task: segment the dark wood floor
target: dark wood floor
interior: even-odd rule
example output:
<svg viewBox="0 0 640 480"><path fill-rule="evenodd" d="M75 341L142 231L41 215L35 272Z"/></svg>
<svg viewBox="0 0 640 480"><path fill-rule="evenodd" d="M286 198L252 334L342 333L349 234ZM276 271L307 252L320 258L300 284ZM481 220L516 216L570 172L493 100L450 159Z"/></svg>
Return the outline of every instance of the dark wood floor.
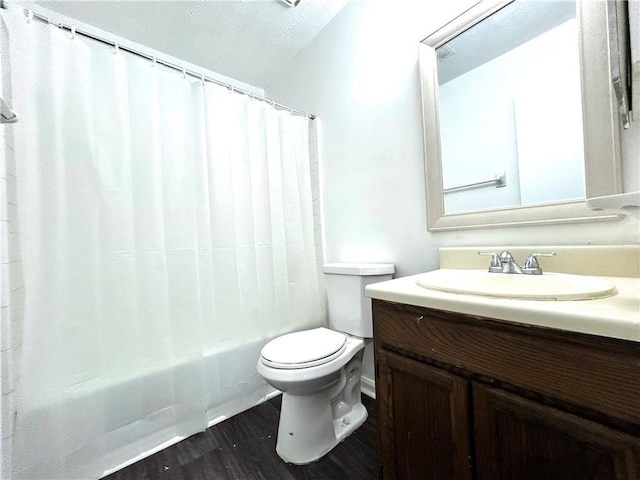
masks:
<svg viewBox="0 0 640 480"><path fill-rule="evenodd" d="M279 396L182 441L105 478L109 480L240 480L304 480L308 479L337 480L377 479L377 439L375 401L363 395L363 402L369 413L366 423L328 454L318 461L304 466L297 466L284 463L276 454L275 447L281 400Z"/></svg>

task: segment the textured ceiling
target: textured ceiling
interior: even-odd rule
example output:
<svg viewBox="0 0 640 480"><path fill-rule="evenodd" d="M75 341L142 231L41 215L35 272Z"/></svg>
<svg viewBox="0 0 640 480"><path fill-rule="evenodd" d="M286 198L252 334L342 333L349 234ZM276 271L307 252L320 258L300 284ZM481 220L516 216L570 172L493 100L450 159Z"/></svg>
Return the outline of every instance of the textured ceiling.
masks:
<svg viewBox="0 0 640 480"><path fill-rule="evenodd" d="M294 9L277 0L142 1L68 1L39 1L38 4L67 16L232 78L262 88L266 87L274 76L301 50L311 41L345 4L347 0L304 0Z"/></svg>

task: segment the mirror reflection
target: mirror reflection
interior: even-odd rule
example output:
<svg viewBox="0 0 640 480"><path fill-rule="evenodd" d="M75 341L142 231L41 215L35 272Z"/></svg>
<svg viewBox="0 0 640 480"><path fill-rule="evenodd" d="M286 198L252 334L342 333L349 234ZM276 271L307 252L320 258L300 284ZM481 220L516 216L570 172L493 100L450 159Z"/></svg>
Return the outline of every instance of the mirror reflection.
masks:
<svg viewBox="0 0 640 480"><path fill-rule="evenodd" d="M541 204L585 198L585 177L578 35L575 2L516 0L436 49L444 200L444 210L446 214L525 205Z"/></svg>

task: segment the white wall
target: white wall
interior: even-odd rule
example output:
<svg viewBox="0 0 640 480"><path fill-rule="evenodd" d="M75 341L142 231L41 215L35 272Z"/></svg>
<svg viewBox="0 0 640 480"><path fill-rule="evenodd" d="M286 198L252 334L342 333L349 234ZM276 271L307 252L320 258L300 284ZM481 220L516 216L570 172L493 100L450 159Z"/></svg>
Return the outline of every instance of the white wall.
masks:
<svg viewBox="0 0 640 480"><path fill-rule="evenodd" d="M620 222L511 228L429 233L426 227L425 192L417 43L473 1L453 2L422 1L414 2L351 1L307 48L265 89L267 96L318 115L322 125L323 175L327 262L356 261L391 262L396 265L398 277L438 268L438 246L491 245L595 244L638 243L640 235L639 217L637 210ZM640 188L637 163L640 126L638 121L631 132L623 132L625 189L630 190ZM364 374L373 379L371 359L369 350Z"/></svg>

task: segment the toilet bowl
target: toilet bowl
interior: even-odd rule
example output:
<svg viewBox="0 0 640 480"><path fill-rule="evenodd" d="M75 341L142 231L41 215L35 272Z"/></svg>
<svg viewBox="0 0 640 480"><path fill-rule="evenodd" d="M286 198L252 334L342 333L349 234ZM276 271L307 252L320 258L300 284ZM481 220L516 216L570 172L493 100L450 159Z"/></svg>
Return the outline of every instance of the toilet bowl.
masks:
<svg viewBox="0 0 640 480"><path fill-rule="evenodd" d="M276 449L279 456L288 463L306 464L319 459L365 422L367 412L360 399L360 381L364 348L368 340L350 336L321 327L316 329L285 335L274 340L276 346L267 344L263 350L258 365L258 371L268 383L283 392L282 403ZM275 349L287 343L298 348L301 354L304 346L308 346L307 355L290 355L286 349Z"/></svg>
<svg viewBox="0 0 640 480"><path fill-rule="evenodd" d="M371 342L372 324L370 300L364 296L364 288L367 284L391 279L395 266L388 264L329 264L323 266L327 289L330 329L323 327L283 335L267 343L262 350L257 366L258 373L270 384L283 393L276 448L278 454L285 462L302 465L318 460L364 423L368 414L361 402L360 390L364 347Z"/></svg>

